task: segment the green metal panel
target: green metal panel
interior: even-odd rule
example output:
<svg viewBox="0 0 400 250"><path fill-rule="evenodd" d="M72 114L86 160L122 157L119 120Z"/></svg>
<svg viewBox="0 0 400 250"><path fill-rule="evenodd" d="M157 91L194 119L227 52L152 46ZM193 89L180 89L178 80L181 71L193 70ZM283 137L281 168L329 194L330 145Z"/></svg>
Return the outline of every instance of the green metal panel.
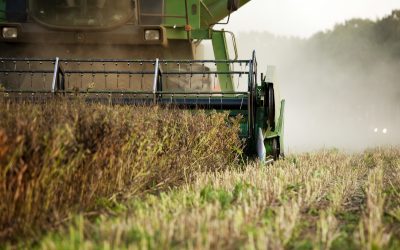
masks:
<svg viewBox="0 0 400 250"><path fill-rule="evenodd" d="M217 23L229 15L227 8L227 0L187 0L187 11L189 23L192 29L190 36L191 39L212 39L210 34L212 27L212 25ZM188 35L184 28L187 23L186 17L185 0L167 0L165 3L165 16L176 16L174 17L166 17L163 24L167 29L167 37L170 39L187 39ZM240 0L240 7L241 7L252 0Z"/></svg>
<svg viewBox="0 0 400 250"><path fill-rule="evenodd" d="M192 33L192 37L193 39L197 39L202 40L211 39L211 31L208 29L196 29L198 30L193 30Z"/></svg>
<svg viewBox="0 0 400 250"><path fill-rule="evenodd" d="M200 10L199 6L200 4L200 0L187 0L187 5L186 7L185 1L179 0L166 0L165 3L165 9L164 13L167 17L164 20L164 25L174 27L183 27L188 24L194 29L200 29ZM174 15L176 17L170 17ZM189 22L187 24L187 18ZM187 11L186 8L187 7Z"/></svg>
<svg viewBox="0 0 400 250"><path fill-rule="evenodd" d="M201 26L202 28L206 28L210 27L210 25L217 23L229 15L229 13L227 7L227 0L201 0ZM241 7L247 3L252 0L240 0L240 7Z"/></svg>
<svg viewBox="0 0 400 250"><path fill-rule="evenodd" d="M212 36L212 41L215 59L216 60L227 60L229 59L229 55L227 45L226 43L225 32L221 31L213 31ZM230 75L226 74L223 74L219 75L219 81L222 92L223 91L231 92L235 90L234 89L232 79ZM230 70L230 64L224 63L217 63L217 70L220 72L229 72Z"/></svg>
<svg viewBox="0 0 400 250"><path fill-rule="evenodd" d="M189 23L193 29L205 28L209 28L213 24L217 23L229 15L227 7L227 0L187 0L187 11ZM186 16L186 9L185 0L165 0L165 16ZM167 26L174 26L181 27L187 24L185 18L173 17L166 17L164 23ZM241 7L251 0L240 0L240 7Z"/></svg>
<svg viewBox="0 0 400 250"><path fill-rule="evenodd" d="M173 27L168 27L166 28L167 34L167 38L170 39L179 40L183 40L188 38L187 32L185 31L183 27L171 28Z"/></svg>
<svg viewBox="0 0 400 250"><path fill-rule="evenodd" d="M6 19L6 14L5 12L6 8L6 4L5 0L0 0L0 21L5 21Z"/></svg>
<svg viewBox="0 0 400 250"><path fill-rule="evenodd" d="M168 27L166 28L167 32L167 35L168 39L187 39L187 33L184 29L183 27L178 27L174 28L172 27ZM204 40L211 39L210 30L208 29L196 29L191 31L191 39L195 39Z"/></svg>

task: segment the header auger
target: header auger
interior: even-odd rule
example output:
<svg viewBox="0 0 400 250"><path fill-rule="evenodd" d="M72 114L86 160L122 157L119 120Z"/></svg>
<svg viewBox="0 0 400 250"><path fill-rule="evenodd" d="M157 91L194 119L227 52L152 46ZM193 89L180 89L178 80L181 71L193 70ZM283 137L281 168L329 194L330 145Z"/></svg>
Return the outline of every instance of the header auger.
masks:
<svg viewBox="0 0 400 250"><path fill-rule="evenodd" d="M54 1L38 0L0 0L0 28L2 32L0 40L0 69L1 99L8 101L29 100L35 102L44 102L58 96L71 99L78 95L87 102L104 103L119 105L172 105L178 108L228 111L231 116L242 115L241 135L246 141L246 151L249 156L257 156L264 161L279 158L283 153L283 121L284 101L280 100L275 90L276 86L272 68L259 76L255 51L248 60L238 60L234 35L224 30L213 30L214 25L249 1L241 0L122 0L117 1L103 0L58 0ZM211 60L201 60L197 48L202 40L211 40L215 58ZM235 55L233 59L230 58L226 38L228 34L232 38ZM120 58L118 59L92 59L94 58Z"/></svg>

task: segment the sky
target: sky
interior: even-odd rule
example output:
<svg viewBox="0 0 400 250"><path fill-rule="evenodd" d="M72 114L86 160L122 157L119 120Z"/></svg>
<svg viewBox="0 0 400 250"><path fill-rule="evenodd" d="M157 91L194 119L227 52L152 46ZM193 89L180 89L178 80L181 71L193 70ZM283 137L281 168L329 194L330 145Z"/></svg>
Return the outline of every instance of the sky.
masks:
<svg viewBox="0 0 400 250"><path fill-rule="evenodd" d="M333 28L336 23L340 23L352 18L369 18L374 20L384 16L390 14L393 9L400 9L400 0L252 0L232 15L230 23L226 29L234 31L268 31L277 35L290 36L296 36L306 38L319 31L325 30Z"/></svg>

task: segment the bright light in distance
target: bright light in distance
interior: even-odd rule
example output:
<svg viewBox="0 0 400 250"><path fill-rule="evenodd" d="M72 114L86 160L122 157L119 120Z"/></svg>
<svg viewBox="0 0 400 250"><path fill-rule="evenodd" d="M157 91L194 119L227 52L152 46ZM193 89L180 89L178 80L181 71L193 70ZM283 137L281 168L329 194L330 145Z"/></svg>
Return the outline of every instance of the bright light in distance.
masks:
<svg viewBox="0 0 400 250"><path fill-rule="evenodd" d="M374 131L376 134L378 132L378 128L375 128Z"/></svg>
<svg viewBox="0 0 400 250"><path fill-rule="evenodd" d="M383 134L387 134L388 132L387 128L384 128L382 131Z"/></svg>

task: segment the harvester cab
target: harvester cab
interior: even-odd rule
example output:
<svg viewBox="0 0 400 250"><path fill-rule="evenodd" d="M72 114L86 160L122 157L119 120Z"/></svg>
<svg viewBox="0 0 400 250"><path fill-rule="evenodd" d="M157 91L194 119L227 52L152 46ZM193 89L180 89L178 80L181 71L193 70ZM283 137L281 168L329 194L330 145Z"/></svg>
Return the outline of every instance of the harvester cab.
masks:
<svg viewBox="0 0 400 250"><path fill-rule="evenodd" d="M242 116L241 136L246 142L246 152L251 156L258 156L262 161L275 160L283 155L283 121L284 101L278 97L273 68L266 69L263 73L259 74L255 52L246 60L238 60L234 34L227 31L214 29L215 25L251 0L31 0L0 0L0 90L1 98L6 101L28 101L41 102L62 96L69 99L79 96L89 102L108 103L118 105L150 105L173 106L178 108L228 111L231 116ZM196 49L203 40L211 41L215 57L211 60L205 60L199 56ZM232 42L234 55L230 56L228 42Z"/></svg>

